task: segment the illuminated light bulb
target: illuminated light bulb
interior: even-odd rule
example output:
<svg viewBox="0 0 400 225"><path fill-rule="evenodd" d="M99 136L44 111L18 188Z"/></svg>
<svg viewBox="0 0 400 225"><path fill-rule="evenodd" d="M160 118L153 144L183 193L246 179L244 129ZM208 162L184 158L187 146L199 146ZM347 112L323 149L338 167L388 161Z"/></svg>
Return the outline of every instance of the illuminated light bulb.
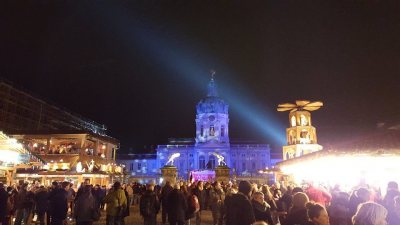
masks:
<svg viewBox="0 0 400 225"><path fill-rule="evenodd" d="M68 163L63 163L62 168L64 170L68 170L69 168L67 164Z"/></svg>
<svg viewBox="0 0 400 225"><path fill-rule="evenodd" d="M76 166L76 172L79 173L83 172L83 170L82 163L80 162L78 162Z"/></svg>

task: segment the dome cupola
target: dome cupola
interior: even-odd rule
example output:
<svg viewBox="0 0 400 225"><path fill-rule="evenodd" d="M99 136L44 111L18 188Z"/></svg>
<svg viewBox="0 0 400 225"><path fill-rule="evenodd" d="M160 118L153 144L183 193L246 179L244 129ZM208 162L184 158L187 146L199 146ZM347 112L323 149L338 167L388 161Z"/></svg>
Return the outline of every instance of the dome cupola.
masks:
<svg viewBox="0 0 400 225"><path fill-rule="evenodd" d="M228 110L229 106L228 105L223 99L219 98L218 94L217 85L215 81L214 77L213 75L208 85L207 97L204 98L200 100L196 107L197 114L206 113L221 113L228 114Z"/></svg>
<svg viewBox="0 0 400 225"><path fill-rule="evenodd" d="M213 71L211 79L208 84L207 89L207 96L198 103L196 107L196 144L208 144L212 143L222 145L220 146L225 146L229 145L229 131L228 127L229 123L229 115L228 111L229 105L222 99L218 95L217 85L214 78L214 73Z"/></svg>

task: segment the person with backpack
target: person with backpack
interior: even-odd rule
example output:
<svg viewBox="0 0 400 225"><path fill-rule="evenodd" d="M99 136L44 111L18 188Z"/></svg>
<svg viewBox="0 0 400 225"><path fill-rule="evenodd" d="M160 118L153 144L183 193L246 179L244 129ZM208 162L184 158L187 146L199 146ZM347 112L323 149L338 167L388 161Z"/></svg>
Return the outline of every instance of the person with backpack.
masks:
<svg viewBox="0 0 400 225"><path fill-rule="evenodd" d="M139 204L140 206L140 215L143 216L144 221L144 225L156 225L156 216L160 209L160 204L157 196L155 192L154 191L154 185L152 184L147 184L146 186L146 190L142 196L141 196Z"/></svg>
<svg viewBox="0 0 400 225"><path fill-rule="evenodd" d="M76 225L92 225L94 221L98 220L100 215L100 213L98 210L95 197L92 194L92 189L90 185L85 185L82 189L82 191L78 198L76 199L74 209L74 214L76 221Z"/></svg>
<svg viewBox="0 0 400 225"><path fill-rule="evenodd" d="M120 182L116 181L113 186L113 188L106 196L103 201L107 204L106 209L106 224L109 225L120 225L123 218L123 216L127 207L127 201L126 196L124 192L121 188L121 186Z"/></svg>

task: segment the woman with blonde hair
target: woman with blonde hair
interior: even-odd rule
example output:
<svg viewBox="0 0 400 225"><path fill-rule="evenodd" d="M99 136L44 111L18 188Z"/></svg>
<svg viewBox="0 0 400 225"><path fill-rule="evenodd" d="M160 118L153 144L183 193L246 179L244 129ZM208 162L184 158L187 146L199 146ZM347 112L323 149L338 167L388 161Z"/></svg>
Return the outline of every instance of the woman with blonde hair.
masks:
<svg viewBox="0 0 400 225"><path fill-rule="evenodd" d="M353 225L387 225L386 218L387 214L387 210L381 205L373 202L365 202L367 203L360 204L356 213L353 217L353 219L352 217Z"/></svg>

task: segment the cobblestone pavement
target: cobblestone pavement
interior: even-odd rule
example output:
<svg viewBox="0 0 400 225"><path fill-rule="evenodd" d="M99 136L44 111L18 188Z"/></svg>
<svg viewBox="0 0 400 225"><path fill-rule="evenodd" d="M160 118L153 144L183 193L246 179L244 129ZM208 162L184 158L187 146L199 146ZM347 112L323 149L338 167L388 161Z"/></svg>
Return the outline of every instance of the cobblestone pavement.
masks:
<svg viewBox="0 0 400 225"><path fill-rule="evenodd" d="M130 216L125 218L125 224L128 225L138 225L143 224L143 219L139 214L138 206L136 204L135 206L131 206L130 211ZM202 212L202 225L212 225L212 217L210 209ZM104 225L106 222L105 217L105 213L103 210L101 219L97 222L93 224L95 225ZM161 210L157 217L157 224L159 225L163 224L161 222ZM191 224L191 225L195 225L195 222L193 218Z"/></svg>

